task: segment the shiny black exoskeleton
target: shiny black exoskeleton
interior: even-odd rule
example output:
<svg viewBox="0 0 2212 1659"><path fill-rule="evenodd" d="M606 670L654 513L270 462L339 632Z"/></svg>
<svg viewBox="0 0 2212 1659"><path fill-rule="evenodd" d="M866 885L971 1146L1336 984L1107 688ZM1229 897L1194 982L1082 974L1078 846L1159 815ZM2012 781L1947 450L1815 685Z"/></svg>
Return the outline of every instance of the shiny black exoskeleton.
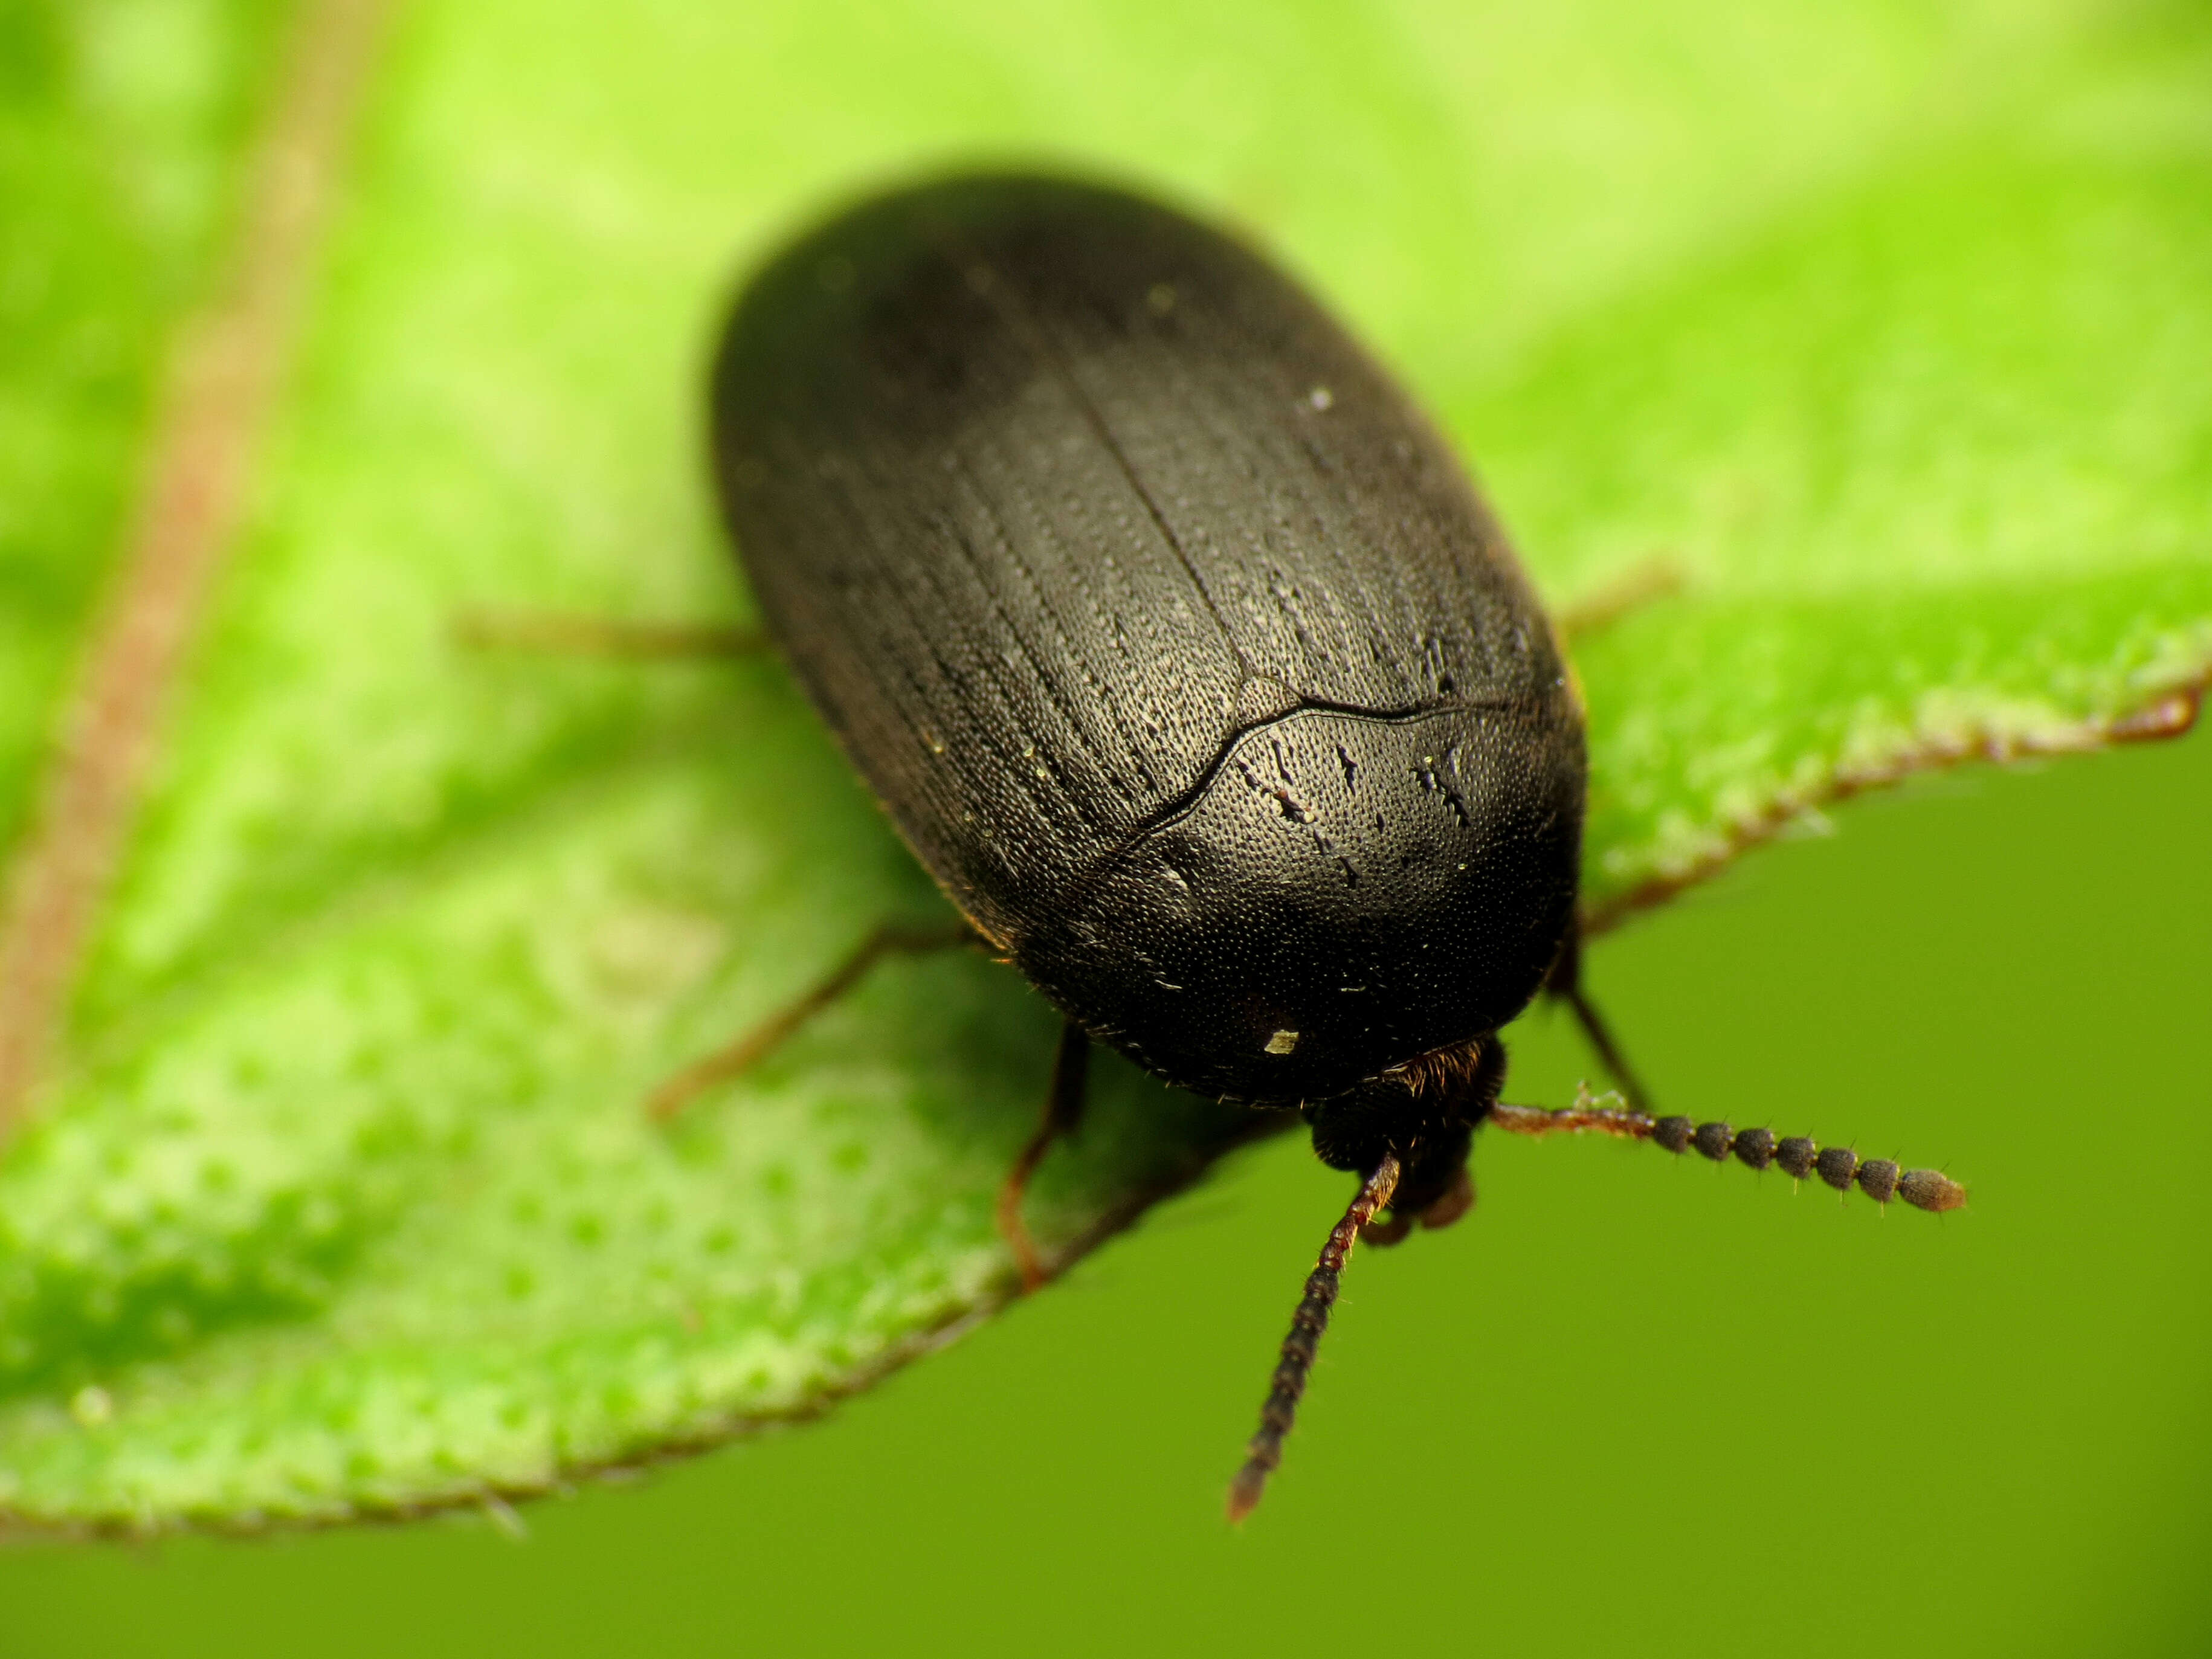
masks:
<svg viewBox="0 0 2212 1659"><path fill-rule="evenodd" d="M1388 1152L1404 1166L1393 1210L1449 1219L1474 1127L1498 1098L1504 1055L1493 1034L1527 1005L1571 941L1585 789L1582 714L1547 623L1497 526L1441 438L1379 368L1291 283L1235 241L1158 205L1107 189L1030 177L978 177L900 191L856 207L791 246L744 291L713 371L713 461L725 511L775 640L911 847L972 923L1086 1032L1177 1085L1260 1103L1302 1105L1327 1163L1370 1176Z"/></svg>

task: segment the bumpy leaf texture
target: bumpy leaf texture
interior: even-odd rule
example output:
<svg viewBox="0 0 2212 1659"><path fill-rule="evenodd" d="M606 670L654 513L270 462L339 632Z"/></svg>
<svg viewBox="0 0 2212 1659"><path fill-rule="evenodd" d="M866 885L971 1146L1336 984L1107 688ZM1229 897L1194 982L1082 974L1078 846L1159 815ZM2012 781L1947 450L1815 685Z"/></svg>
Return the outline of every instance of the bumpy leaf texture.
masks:
<svg viewBox="0 0 2212 1659"><path fill-rule="evenodd" d="M744 619L749 604L711 526L700 462L699 366L735 274L798 220L868 182L974 157L1064 163L1138 182L1249 228L1346 310L1462 440L1551 597L1583 602L1663 569L1673 584L1578 644L1595 765L1587 890L1602 923L1844 794L1924 764L2075 748L2181 727L2212 658L2212 29L2195 7L1739 8L1301 3L886 6L856 29L820 7L500 0L32 0L0 22L0 823L15 867L0 1030L17 1121L0 1167L0 1506L22 1524L117 1528L338 1519L515 1493L818 1408L999 1305L1012 1289L990 1198L1040 1104L1055 1019L1008 970L965 957L892 963L749 1078L667 1130L639 1110L649 1086L809 984L878 921L943 911L774 663L633 664L457 649L453 619L485 601L635 617ZM1054 1252L1076 1253L1266 1124L1107 1066L1081 1142L1047 1163L1031 1216Z"/></svg>

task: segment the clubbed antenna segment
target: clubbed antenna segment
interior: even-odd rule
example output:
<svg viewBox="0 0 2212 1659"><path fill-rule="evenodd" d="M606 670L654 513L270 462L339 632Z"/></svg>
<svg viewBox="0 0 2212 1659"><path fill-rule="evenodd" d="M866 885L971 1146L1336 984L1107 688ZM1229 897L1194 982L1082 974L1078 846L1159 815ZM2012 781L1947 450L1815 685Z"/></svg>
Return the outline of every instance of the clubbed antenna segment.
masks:
<svg viewBox="0 0 2212 1659"><path fill-rule="evenodd" d="M1339 1293L1340 1273L1363 1226L1391 1201L1401 1172L1399 1159L1387 1153L1331 1232L1306 1283L1261 1411L1260 1427L1249 1443L1248 1457L1231 1486L1226 1511L1231 1522L1242 1521L1260 1501L1267 1478L1280 1462L1282 1443L1290 1431L1318 1347Z"/></svg>
<svg viewBox="0 0 2212 1659"><path fill-rule="evenodd" d="M1881 1205L1899 1200L1936 1213L1957 1209L1966 1202L1966 1188L1937 1170L1905 1170L1891 1159L1860 1159L1850 1147L1821 1147L1808 1136L1777 1137L1765 1127L1735 1131L1724 1122L1694 1123L1686 1116L1656 1117L1620 1103L1619 1096L1591 1097L1584 1091L1572 1107L1553 1109L1499 1103L1487 1120L1503 1130L1530 1134L1593 1131L1650 1141L1677 1155L1692 1149L1716 1163L1731 1157L1757 1170L1775 1165L1799 1181L1815 1176L1841 1193L1855 1186Z"/></svg>

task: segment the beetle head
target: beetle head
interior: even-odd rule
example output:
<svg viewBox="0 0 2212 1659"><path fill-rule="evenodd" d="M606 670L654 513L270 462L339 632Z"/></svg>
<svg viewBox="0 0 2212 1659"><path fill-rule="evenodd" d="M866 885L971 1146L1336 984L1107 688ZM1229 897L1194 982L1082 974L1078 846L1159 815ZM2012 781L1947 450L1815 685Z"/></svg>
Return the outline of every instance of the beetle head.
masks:
<svg viewBox="0 0 2212 1659"><path fill-rule="evenodd" d="M1402 1170L1391 1205L1392 1224L1369 1225L1365 1236L1375 1243L1396 1243L1416 1218L1434 1228L1460 1218L1473 1200L1466 1168L1473 1132L1495 1104L1507 1069L1504 1045L1493 1035L1430 1055L1326 1101L1309 1103L1304 1109L1316 1156L1330 1167L1370 1176L1388 1155L1396 1156Z"/></svg>

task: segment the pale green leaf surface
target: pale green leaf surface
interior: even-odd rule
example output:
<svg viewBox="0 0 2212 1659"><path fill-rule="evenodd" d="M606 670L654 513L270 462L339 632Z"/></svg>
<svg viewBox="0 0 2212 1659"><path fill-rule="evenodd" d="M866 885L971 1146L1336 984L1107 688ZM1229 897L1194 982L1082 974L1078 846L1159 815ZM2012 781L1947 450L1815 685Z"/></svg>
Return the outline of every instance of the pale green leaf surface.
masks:
<svg viewBox="0 0 2212 1659"><path fill-rule="evenodd" d="M43 1524L323 1519L518 1492L823 1406L1006 1296L990 1197L1041 1103L1054 1020L1008 970L969 957L894 963L752 1076L664 1132L638 1109L653 1083L805 987L878 920L940 907L775 665L638 666L457 651L452 618L483 600L666 617L744 614L701 480L698 367L733 275L798 219L867 181L962 158L1036 158L1113 171L1243 224L1309 274L1420 386L1478 464L1547 591L1567 599L1657 558L1686 582L1579 647L1595 763L1589 890L1601 908L1682 879L1833 793L1933 758L2078 746L2207 674L2212 617L2212 35L2179 8L1680 9L1663 25L1606 0L1518 15L1453 6L913 6L844 19L816 8L417 3L388 40L290 395L260 461L255 514L175 705L149 802L84 970L58 1080L0 1170L0 1502ZM0 799L19 817L97 573L135 480L129 448L173 312L157 288L82 293L72 324L126 313L111 409L79 411L70 353L9 366L0 409L46 447L13 453L64 517L9 520L0 621L47 653L0 696ZM1047 1163L1030 1213L1049 1245L1077 1248L1258 1126L1109 1066L1080 1145ZM266 29L258 9L219 15L177 107L233 108ZM101 131L61 95L6 165L53 184ZM114 284L109 233L48 206L33 222ZM210 128L185 124L134 141L206 182Z"/></svg>

